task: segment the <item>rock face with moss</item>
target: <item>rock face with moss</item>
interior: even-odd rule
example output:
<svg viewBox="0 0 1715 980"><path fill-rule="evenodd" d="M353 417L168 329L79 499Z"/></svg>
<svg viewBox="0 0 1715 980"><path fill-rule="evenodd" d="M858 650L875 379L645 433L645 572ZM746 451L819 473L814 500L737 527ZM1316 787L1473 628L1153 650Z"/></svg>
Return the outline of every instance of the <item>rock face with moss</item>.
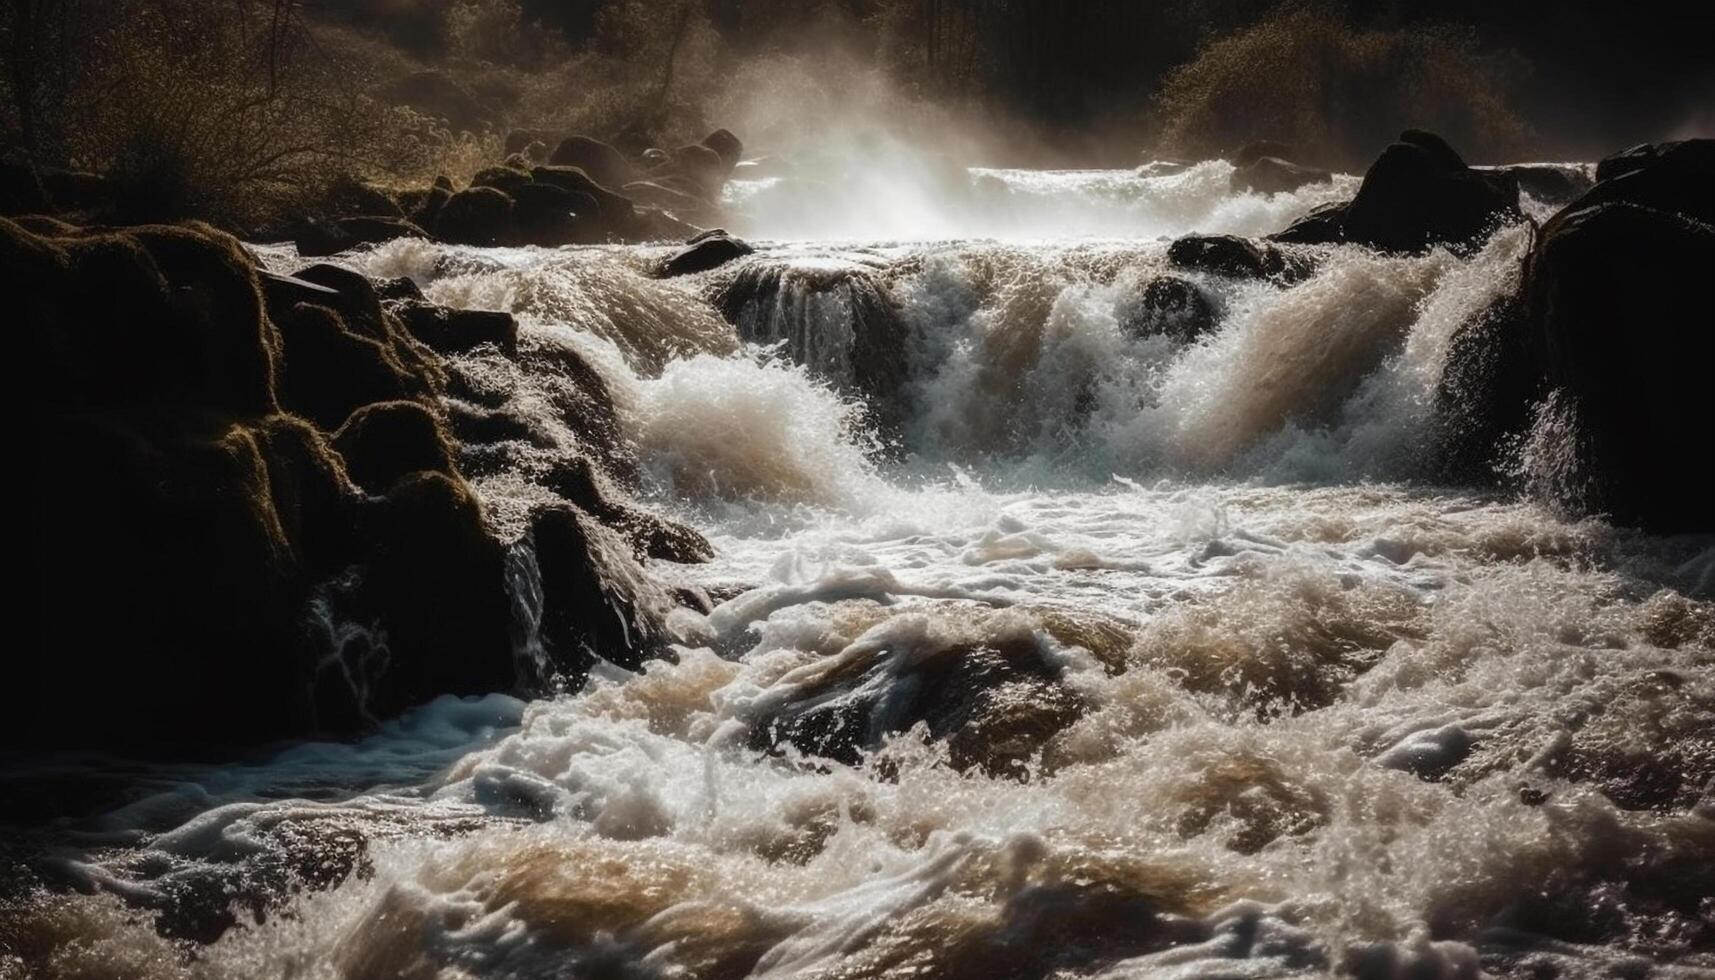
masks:
<svg viewBox="0 0 1715 980"><path fill-rule="evenodd" d="M666 595L637 564L640 556L665 552L682 561L708 556L699 535L628 503L599 466L584 460L558 502L529 519L524 539L502 538L461 470L460 447L444 408L449 366L390 310L367 279L335 266L312 267L294 278L261 273L237 241L203 226L141 227L109 233L35 221L35 232L0 218L0 262L31 364L46 379L29 408L33 440L31 518L38 638L8 723L14 745L117 749L130 752L352 731L438 694L539 690L554 677L580 679L594 651L632 666L657 652ZM520 567L540 564L540 622L521 622L513 586ZM594 446L616 430L612 403L593 396L579 403ZM457 318L447 313L430 334L439 341ZM485 338L516 334L484 322Z"/></svg>

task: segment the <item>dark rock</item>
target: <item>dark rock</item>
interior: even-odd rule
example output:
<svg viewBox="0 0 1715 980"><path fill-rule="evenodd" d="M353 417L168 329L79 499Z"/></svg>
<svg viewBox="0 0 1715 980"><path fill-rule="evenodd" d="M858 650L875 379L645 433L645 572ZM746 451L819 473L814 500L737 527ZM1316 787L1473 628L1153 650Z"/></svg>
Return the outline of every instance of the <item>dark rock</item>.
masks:
<svg viewBox="0 0 1715 980"><path fill-rule="evenodd" d="M1695 139L1637 147L1598 165L1598 183L1576 203L1578 207L1587 207L1602 203L1625 202L1688 216L1706 224L1715 224L1715 139Z"/></svg>
<svg viewBox="0 0 1715 980"><path fill-rule="evenodd" d="M521 243L551 246L572 243L591 243L601 240L601 209L595 199L586 193L570 190L555 184L530 182L514 189L514 226L517 240Z"/></svg>
<svg viewBox="0 0 1715 980"><path fill-rule="evenodd" d="M1238 279L1256 279L1282 277L1289 273L1291 266L1283 252L1271 245L1231 235L1192 235L1175 240L1168 248L1168 260L1177 267Z"/></svg>
<svg viewBox="0 0 1715 980"><path fill-rule="evenodd" d="M1617 522L1659 532L1715 530L1694 447L1711 443L1704 391L1707 366L1715 361L1715 333L1693 312L1703 307L1702 282L1715 260L1715 226L1693 217L1707 197L1710 172L1696 164L1695 150L1632 150L1606 169L1608 177L1543 226L1526 265L1521 291L1455 334L1436 398L1450 476L1489 468L1498 448L1517 444L1537 430L1526 479L1568 511L1609 514Z"/></svg>
<svg viewBox="0 0 1715 980"><path fill-rule="evenodd" d="M571 192L586 195L596 202L603 220L610 228L621 229L633 215L634 209L630 199L612 190L595 179L587 172L577 167L549 166L535 168L531 173L536 182L556 186Z"/></svg>
<svg viewBox="0 0 1715 980"><path fill-rule="evenodd" d="M864 752L878 749L884 737L923 724L931 738L947 740L951 764L958 770L976 768L992 775L1021 774L1025 764L1051 737L1082 714L1081 698L1059 682L1059 669L1045 660L1028 636L1012 636L1003 640L950 642L932 650L900 650L861 640L835 655L847 664L827 672L789 700L758 698L766 708L748 720L752 746L766 750L789 744L804 752L850 765L860 764Z"/></svg>
<svg viewBox="0 0 1715 980"><path fill-rule="evenodd" d="M1267 236L1267 240L1284 244L1313 245L1335 244L1344 241L1344 217L1350 202L1334 202L1316 207L1280 232Z"/></svg>
<svg viewBox="0 0 1715 980"><path fill-rule="evenodd" d="M1445 139L1434 133L1415 129L1408 129L1401 133L1398 142L1415 147L1421 151L1440 169L1455 172L1467 169L1467 164Z"/></svg>
<svg viewBox="0 0 1715 980"><path fill-rule="evenodd" d="M418 392L408 372L383 342L350 330L343 319L329 307L305 303L278 313L275 320L289 350L281 371L280 388L282 404L328 430L336 429L357 409L376 402L406 399Z"/></svg>
<svg viewBox="0 0 1715 980"><path fill-rule="evenodd" d="M1565 505L1610 514L1617 522L1663 532L1715 530L1715 509L1706 490L1705 460L1696 447L1715 445L1715 420L1708 407L1708 370L1715 361L1715 320L1697 314L1709 271L1715 268L1715 227L1672 213L1628 203L1602 203L1565 212L1546 225L1532 257L1527 294L1530 318L1543 329L1547 385L1564 393L1577 420L1580 481L1561 490Z"/></svg>
<svg viewBox="0 0 1715 980"><path fill-rule="evenodd" d="M508 355L517 351L518 325L512 314L501 311L461 310L417 300L404 300L394 305L392 311L411 335L433 350L445 354L465 354L484 344L493 344Z"/></svg>
<svg viewBox="0 0 1715 980"><path fill-rule="evenodd" d="M446 204L456 192L449 187L443 187L438 183L425 191L420 199L414 203L410 213L411 220L425 229L436 229L440 215Z"/></svg>
<svg viewBox="0 0 1715 980"><path fill-rule="evenodd" d="M1653 167L1664 160L1688 151L1694 154L1707 154L1712 140L1706 139L1687 140L1637 145L1603 159L1597 165L1595 179L1599 183Z"/></svg>
<svg viewBox="0 0 1715 980"><path fill-rule="evenodd" d="M1400 142L1390 145L1367 171L1359 192L1345 210L1342 221L1344 240L1384 251L1417 252L1440 244L1460 253L1474 251L1500 223L1519 219L1517 184L1505 175L1472 170L1440 139L1427 134L1407 132Z"/></svg>
<svg viewBox="0 0 1715 980"><path fill-rule="evenodd" d="M372 548L368 574L363 583L365 607L384 612L388 647L382 655L360 649L352 651L344 668L366 695L362 710L376 718L387 717L441 694L476 694L517 689L519 679L511 641L512 613L506 588L505 548L488 529L479 501L462 479L426 470L404 477L368 509L365 526Z"/></svg>
<svg viewBox="0 0 1715 980"><path fill-rule="evenodd" d="M708 271L735 260L754 253L755 249L742 240L722 234L707 237L686 246L662 261L656 273L658 277L667 278Z"/></svg>
<svg viewBox="0 0 1715 980"><path fill-rule="evenodd" d="M743 145L741 140L728 130L721 128L711 133L701 141L701 145L714 151L720 158L728 174L741 162L743 154Z"/></svg>
<svg viewBox="0 0 1715 980"><path fill-rule="evenodd" d="M1165 336L1179 343L1194 341L1210 331L1216 324L1214 310L1195 284L1181 277L1168 275L1155 277L1122 301L1118 314L1121 329L1134 338Z"/></svg>
<svg viewBox="0 0 1715 980"><path fill-rule="evenodd" d="M372 494L383 494L404 477L422 471L436 472L456 477L449 441L438 417L422 404L408 400L367 405L354 411L333 437L333 446L344 459L347 471L357 485Z"/></svg>
<svg viewBox="0 0 1715 980"><path fill-rule="evenodd" d="M702 144L693 144L678 148L672 152L671 173L688 178L701 197L712 201L717 197L731 169L716 150Z"/></svg>
<svg viewBox="0 0 1715 980"><path fill-rule="evenodd" d="M636 171L624 154L609 144L584 136L572 136L562 141L547 159L551 166L579 168L601 185L609 187L618 187L635 179Z"/></svg>
<svg viewBox="0 0 1715 980"><path fill-rule="evenodd" d="M1249 192L1263 194L1290 192L1312 184L1332 182L1332 174L1327 171L1298 165L1273 156L1264 156L1245 166L1235 169L1230 179L1231 189L1235 192Z"/></svg>
<svg viewBox="0 0 1715 980"><path fill-rule="evenodd" d="M1517 182L1521 191L1546 204L1565 205L1593 187L1593 180L1580 167L1548 164L1524 164L1479 169L1502 174Z"/></svg>
<svg viewBox="0 0 1715 980"><path fill-rule="evenodd" d="M455 244L495 246L511 239L513 200L500 190L490 187L472 187L452 195L441 210L436 223L436 233L441 239Z"/></svg>
<svg viewBox="0 0 1715 980"><path fill-rule="evenodd" d="M573 454L561 458L542 475L542 484L560 497L628 538L637 557L646 557L686 564L702 563L713 559L714 550L705 537L693 529L629 504L603 471L588 456Z"/></svg>
<svg viewBox="0 0 1715 980"><path fill-rule="evenodd" d="M1262 139L1247 143L1228 159L1235 168L1245 168L1265 157L1272 157L1284 160L1290 159L1294 155L1292 147L1282 142L1274 140Z"/></svg>
<svg viewBox="0 0 1715 980"><path fill-rule="evenodd" d="M1439 451L1435 466L1443 478L1460 482L1490 482L1508 465L1518 437L1529 426L1531 409L1543 394L1541 338L1528 321L1520 295L1508 293L1457 329L1450 343L1436 391L1436 416Z"/></svg>
<svg viewBox="0 0 1715 980"><path fill-rule="evenodd" d="M542 645L558 671L580 677L593 662L592 651L623 668L637 670L663 639L662 610L666 607L665 596L642 594L640 576L624 571L635 568L629 549L615 534L572 505L548 507L533 515L530 530L545 606L540 626Z"/></svg>
<svg viewBox="0 0 1715 980"><path fill-rule="evenodd" d="M531 182L533 178L529 168L503 165L486 168L475 175L471 182L471 187L490 187L501 191L511 196L516 189Z"/></svg>
<svg viewBox="0 0 1715 980"><path fill-rule="evenodd" d="M305 257L324 257L367 245L380 244L400 238L427 238L431 237L424 229L413 222L402 218L382 216L361 216L338 219L332 223L306 222L294 240L299 254Z"/></svg>
<svg viewBox="0 0 1715 980"><path fill-rule="evenodd" d="M424 301L424 293L414 280L407 276L393 278L372 280L373 286L378 299L384 303L398 302L407 300Z"/></svg>

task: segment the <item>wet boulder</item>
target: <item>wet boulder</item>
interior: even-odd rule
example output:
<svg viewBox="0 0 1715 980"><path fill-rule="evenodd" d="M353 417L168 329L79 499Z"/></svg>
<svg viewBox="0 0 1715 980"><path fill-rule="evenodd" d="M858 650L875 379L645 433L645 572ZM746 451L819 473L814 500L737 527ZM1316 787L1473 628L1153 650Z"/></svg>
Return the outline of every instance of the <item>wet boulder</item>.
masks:
<svg viewBox="0 0 1715 980"><path fill-rule="evenodd" d="M558 496L623 535L631 544L634 555L685 564L703 563L714 558L713 548L704 536L692 528L632 505L601 468L584 454L564 454L542 474L541 482Z"/></svg>
<svg viewBox="0 0 1715 980"><path fill-rule="evenodd" d="M1291 192L1313 184L1330 183L1334 177L1329 171L1299 165L1274 156L1263 156L1244 166L1235 169L1230 179L1231 189L1236 193L1247 192L1261 194L1270 194Z"/></svg>
<svg viewBox="0 0 1715 980"><path fill-rule="evenodd" d="M1195 284L1183 277L1165 275L1152 278L1122 296L1116 312L1121 329L1134 338L1165 336L1178 343L1189 343L1205 335L1216 325L1215 313L1209 301Z"/></svg>
<svg viewBox="0 0 1715 980"><path fill-rule="evenodd" d="M294 236L294 243L300 255L306 257L326 257L363 246L380 244L400 238L428 239L431 235L413 221L404 218L372 215L337 219L331 222L306 221Z"/></svg>
<svg viewBox="0 0 1715 980"><path fill-rule="evenodd" d="M476 186L451 195L441 208L436 221L435 232L440 239L454 244L493 246L511 240L513 200L497 188Z"/></svg>
<svg viewBox="0 0 1715 980"><path fill-rule="evenodd" d="M434 351L445 354L460 354L467 353L485 344L491 344L507 354L516 353L518 338L518 325L514 315L501 311L462 310L423 301L419 298L402 300L392 305L391 310L411 335Z"/></svg>
<svg viewBox="0 0 1715 980"><path fill-rule="evenodd" d="M731 236L722 231L695 237L682 248L663 260L656 271L657 277L668 278L705 272L754 253L756 249L742 240Z"/></svg>
<svg viewBox="0 0 1715 980"><path fill-rule="evenodd" d="M1462 255L1474 251L1500 223L1521 220L1517 181L1504 173L1471 169L1444 139L1429 133L1408 130L1369 167L1356 197L1337 212L1331 209L1316 215L1314 225L1307 218L1273 237L1275 241L1317 244L1345 241L1388 252L1420 252L1440 245Z"/></svg>
<svg viewBox="0 0 1715 980"><path fill-rule="evenodd" d="M729 176L743 158L743 143L739 138L727 129L716 129L701 141L701 145L714 151L718 155Z"/></svg>
<svg viewBox="0 0 1715 980"><path fill-rule="evenodd" d="M368 405L356 410L333 436L332 443L344 461L347 472L358 486L373 494L384 493L405 476L424 471L456 476L452 448L438 416L423 404L407 401L395 401Z"/></svg>
<svg viewBox="0 0 1715 980"><path fill-rule="evenodd" d="M599 204L591 195L554 184L531 181L514 188L511 193L514 200L514 237L518 243L551 246L572 243L592 243L600 240L602 231Z"/></svg>
<svg viewBox="0 0 1715 980"><path fill-rule="evenodd" d="M532 181L532 176L529 169L507 165L487 167L475 174L471 182L471 187L490 187L501 191L511 196L517 188Z"/></svg>
<svg viewBox="0 0 1715 980"><path fill-rule="evenodd" d="M663 613L670 606L663 592L640 573L627 545L618 535L570 504L543 508L532 516L529 535L540 579L544 608L540 626L542 644L555 671L580 678L594 662L593 651L621 667L636 670L664 639Z"/></svg>
<svg viewBox="0 0 1715 980"><path fill-rule="evenodd" d="M1567 204L1590 189L1594 182L1585 170L1577 166L1548 164L1520 164L1475 169L1488 171L1509 177L1519 185L1520 191L1545 204L1560 205Z"/></svg>
<svg viewBox="0 0 1715 980"><path fill-rule="evenodd" d="M1701 305L1696 293L1715 262L1715 227L1679 214L1616 201L1582 208L1558 216L1546 226L1533 256L1527 292L1530 319L1542 328L1547 385L1565 394L1575 421L1576 450L1581 478L1558 489L1567 504L1611 515L1617 522L1662 531L1715 531L1715 506L1711 506L1697 447L1715 444L1715 419L1707 405L1707 373L1715 358L1715 333L1709 318L1690 313Z"/></svg>
<svg viewBox="0 0 1715 980"><path fill-rule="evenodd" d="M1262 159L1270 157L1283 160L1290 160L1294 154L1293 148L1284 142L1268 139L1258 139L1245 144L1227 159L1237 169L1247 168Z"/></svg>
<svg viewBox="0 0 1715 980"><path fill-rule="evenodd" d="M1272 244L1231 235L1190 235L1176 240L1168 248L1168 259L1175 267L1237 279L1268 279L1280 281L1294 281L1308 271L1307 265Z"/></svg>
<svg viewBox="0 0 1715 980"><path fill-rule="evenodd" d="M512 616L506 585L506 549L488 527L479 500L462 479L440 472L420 471L404 477L366 508L363 530L369 549L368 569L353 611L376 617L385 625L387 648L381 652L360 643L341 647L342 672L362 697L355 706L375 719L387 717L442 694L476 694L517 689L518 680L510 636ZM337 690L323 696L331 703Z"/></svg>
<svg viewBox="0 0 1715 980"><path fill-rule="evenodd" d="M1027 625L994 618L995 630L957 630L953 636L921 632L905 619L881 623L836 653L813 660L779 678L745 708L752 746L765 750L790 745L808 754L855 766L890 737L922 724L931 740L945 740L951 764L959 770L976 769L991 775L1020 775L1049 739L1081 715L1083 700L1060 682L1060 671Z"/></svg>
<svg viewBox="0 0 1715 980"><path fill-rule="evenodd" d="M636 170L624 154L610 144L585 136L571 136L561 142L548 157L548 164L555 167L578 168L603 186L618 187L636 178Z"/></svg>
<svg viewBox="0 0 1715 980"><path fill-rule="evenodd" d="M1533 438L1531 478L1537 488L1570 510L1608 514L1618 523L1664 532L1715 530L1715 513L1701 492L1700 457L1686 447L1706 445L1715 437L1703 395L1708 364L1715 363L1715 333L1693 311L1703 308L1702 279L1715 264L1715 226L1698 218L1714 173L1682 144L1676 149L1627 151L1624 166L1608 165L1606 178L1543 226L1526 263L1521 291L1455 333L1437 396L1437 413L1450 465L1468 469L1473 453L1487 461L1497 446Z"/></svg>
<svg viewBox="0 0 1715 980"><path fill-rule="evenodd" d="M1675 142L1640 146L1605 160L1598 166L1599 181L1577 202L1581 207L1613 202L1624 202L1682 215L1706 224L1715 224L1715 145L1715 139L1692 139Z"/></svg>

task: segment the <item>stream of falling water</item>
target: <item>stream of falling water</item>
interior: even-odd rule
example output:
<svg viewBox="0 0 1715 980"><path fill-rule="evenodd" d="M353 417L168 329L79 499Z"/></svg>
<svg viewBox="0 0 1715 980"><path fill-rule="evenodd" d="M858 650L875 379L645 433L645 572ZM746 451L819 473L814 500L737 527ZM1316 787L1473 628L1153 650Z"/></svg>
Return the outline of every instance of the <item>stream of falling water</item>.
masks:
<svg viewBox="0 0 1715 980"><path fill-rule="evenodd" d="M991 193L1009 193L1014 223L880 241L767 241L738 265L665 282L644 274L665 248L474 250L403 241L346 260L371 275L412 275L437 302L514 311L528 345L570 345L602 369L640 454L652 504L706 531L718 553L707 566L654 566L660 577L711 596L712 613L676 612L677 656L637 676L599 672L582 692L541 700L441 698L354 744L302 744L256 764L129 772L148 792L55 838L62 874L78 887L11 909L4 933L43 976L868 978L1237 977L1715 976L1715 545L1564 518L1527 501L1424 482L1433 395L1452 330L1513 284L1529 229L1504 229L1476 256L1383 257L1354 248L1317 251L1315 274L1293 287L1189 274L1215 325L1190 341L1135 330L1142 287L1169 272L1159 234L1271 231L1340 189L1261 197L1226 193L1224 164L1205 164L1162 184L1131 174L985 174ZM174 910L225 908L238 876L280 883L272 901L236 909L235 925L189 942ZM545 380L515 375L509 410L556 429ZM477 487L502 515L516 482L494 476ZM1035 235L1056 206L1085 238Z"/></svg>

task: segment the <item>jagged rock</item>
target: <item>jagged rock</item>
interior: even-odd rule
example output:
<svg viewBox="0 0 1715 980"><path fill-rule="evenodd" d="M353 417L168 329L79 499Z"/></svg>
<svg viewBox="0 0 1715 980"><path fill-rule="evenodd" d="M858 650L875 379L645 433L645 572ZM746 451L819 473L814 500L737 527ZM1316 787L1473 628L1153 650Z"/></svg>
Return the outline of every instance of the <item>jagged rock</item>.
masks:
<svg viewBox="0 0 1715 980"><path fill-rule="evenodd" d="M452 195L441 209L434 229L441 239L455 244L494 246L509 240L512 232L513 201L507 194L493 187L471 187Z"/></svg>
<svg viewBox="0 0 1715 980"><path fill-rule="evenodd" d="M635 555L686 564L706 562L713 558L715 552L705 537L691 528L628 504L603 471L588 456L573 454L562 457L542 475L542 483L560 497L625 535L631 541Z"/></svg>
<svg viewBox="0 0 1715 980"><path fill-rule="evenodd" d="M548 158L548 163L555 167L579 168L602 186L618 187L635 179L636 172L622 152L607 143L585 136L572 136L562 141Z"/></svg>
<svg viewBox="0 0 1715 980"><path fill-rule="evenodd" d="M1299 165L1273 156L1263 156L1246 165L1235 169L1230 179L1231 189L1235 192L1249 192L1263 194L1290 192L1312 184L1332 182L1332 174L1328 171Z"/></svg>
<svg viewBox="0 0 1715 980"><path fill-rule="evenodd" d="M1195 284L1181 277L1166 275L1154 277L1123 299L1117 312L1120 326L1128 335L1139 338L1165 336L1179 343L1186 343L1196 340L1211 330L1216 324L1213 308Z"/></svg>
<svg viewBox="0 0 1715 980"><path fill-rule="evenodd" d="M731 237L723 232L696 239L672 255L663 260L656 273L660 279L705 272L735 260L754 253L755 249L743 240Z"/></svg>

